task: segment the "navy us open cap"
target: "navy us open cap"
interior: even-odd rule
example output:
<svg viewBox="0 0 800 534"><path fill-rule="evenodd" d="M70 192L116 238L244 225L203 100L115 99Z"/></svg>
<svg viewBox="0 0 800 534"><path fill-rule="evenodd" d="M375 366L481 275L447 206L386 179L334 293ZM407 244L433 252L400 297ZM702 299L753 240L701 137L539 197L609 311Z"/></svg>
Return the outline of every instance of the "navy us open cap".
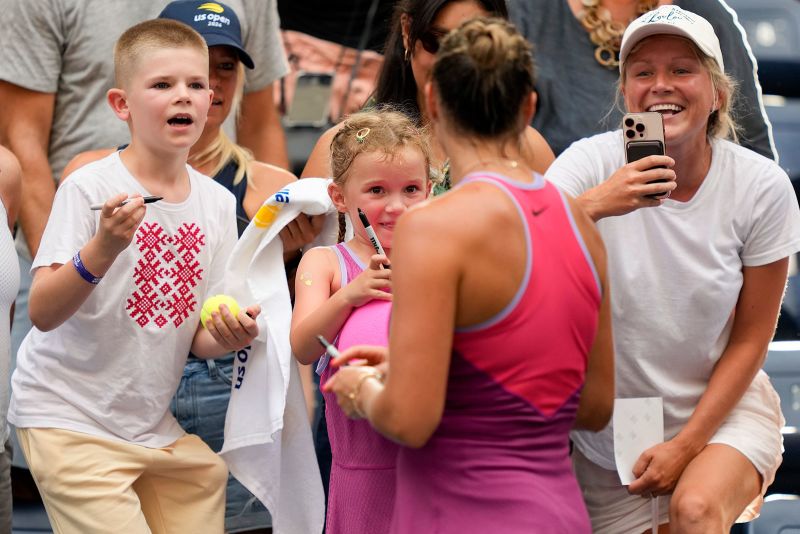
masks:
<svg viewBox="0 0 800 534"><path fill-rule="evenodd" d="M212 2L193 0L176 0L167 5L160 14L159 18L173 19L188 25L198 32L205 40L208 46L226 45L234 48L243 64L250 69L254 69L254 62L242 45L240 22L234 10L222 2Z"/></svg>

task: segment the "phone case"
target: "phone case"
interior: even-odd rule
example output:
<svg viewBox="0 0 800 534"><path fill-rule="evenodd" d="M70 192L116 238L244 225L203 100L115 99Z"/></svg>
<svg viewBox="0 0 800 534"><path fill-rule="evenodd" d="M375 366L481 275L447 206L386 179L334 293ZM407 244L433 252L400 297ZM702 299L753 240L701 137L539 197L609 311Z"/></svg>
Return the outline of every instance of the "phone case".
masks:
<svg viewBox="0 0 800 534"><path fill-rule="evenodd" d="M665 155L665 148L663 118L659 112L641 112L639 113L628 113L623 116L623 135L625 147L626 162L630 163L651 155ZM666 194L657 194L644 196L654 199L664 198ZM656 180L653 182L662 182L666 180Z"/></svg>
<svg viewBox="0 0 800 534"><path fill-rule="evenodd" d="M661 114L657 112L641 112L639 113L628 113L623 116L623 133L625 146L626 162L629 163L653 154L664 155L665 151L663 119Z"/></svg>
<svg viewBox="0 0 800 534"><path fill-rule="evenodd" d="M662 142L657 140L652 140L650 141L636 141L627 144L626 151L626 159L628 163L638 160L651 155L664 155L664 146Z"/></svg>

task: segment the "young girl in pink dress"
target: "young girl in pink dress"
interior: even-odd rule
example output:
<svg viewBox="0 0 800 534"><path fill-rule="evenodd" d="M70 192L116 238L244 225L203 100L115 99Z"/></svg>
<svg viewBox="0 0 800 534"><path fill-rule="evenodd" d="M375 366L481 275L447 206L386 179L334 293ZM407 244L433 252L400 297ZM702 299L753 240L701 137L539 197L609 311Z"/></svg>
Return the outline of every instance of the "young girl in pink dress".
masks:
<svg viewBox="0 0 800 534"><path fill-rule="evenodd" d="M354 237L345 243L312 249L303 257L297 271L295 301L290 344L300 363L309 364L320 358L322 350L316 338L319 334L332 341L341 351L351 346L365 344L387 346L392 297L390 262L393 232L397 219L410 207L425 200L431 188L429 177L430 158L424 133L402 114L389 111L375 111L356 114L347 119L331 143L331 166L334 176L328 192L342 219L346 213L353 223ZM326 416L332 452L332 462L326 528L328 534L377 534L389 532L395 496L397 446L374 431L367 422L349 420L336 403L334 394L325 393ZM385 252L378 255L359 217L359 209L365 214ZM323 384L336 372L323 357L318 366Z"/></svg>

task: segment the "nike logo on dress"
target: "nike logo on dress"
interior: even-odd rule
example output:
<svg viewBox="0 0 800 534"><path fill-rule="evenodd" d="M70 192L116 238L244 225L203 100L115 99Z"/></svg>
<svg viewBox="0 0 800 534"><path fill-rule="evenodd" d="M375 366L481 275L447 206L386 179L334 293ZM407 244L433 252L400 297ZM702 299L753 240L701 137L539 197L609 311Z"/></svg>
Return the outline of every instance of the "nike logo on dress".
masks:
<svg viewBox="0 0 800 534"><path fill-rule="evenodd" d="M537 217L548 208L545 206L538 210L531 210L532 215L535 217Z"/></svg>

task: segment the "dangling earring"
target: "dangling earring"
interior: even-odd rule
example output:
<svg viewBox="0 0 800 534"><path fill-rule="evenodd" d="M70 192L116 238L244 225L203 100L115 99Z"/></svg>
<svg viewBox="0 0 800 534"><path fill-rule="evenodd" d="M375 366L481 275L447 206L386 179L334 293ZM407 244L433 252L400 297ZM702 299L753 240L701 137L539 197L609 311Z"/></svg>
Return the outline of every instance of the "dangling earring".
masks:
<svg viewBox="0 0 800 534"><path fill-rule="evenodd" d="M410 47L408 48L404 48L404 59L406 63L410 62L411 53L410 52Z"/></svg>

